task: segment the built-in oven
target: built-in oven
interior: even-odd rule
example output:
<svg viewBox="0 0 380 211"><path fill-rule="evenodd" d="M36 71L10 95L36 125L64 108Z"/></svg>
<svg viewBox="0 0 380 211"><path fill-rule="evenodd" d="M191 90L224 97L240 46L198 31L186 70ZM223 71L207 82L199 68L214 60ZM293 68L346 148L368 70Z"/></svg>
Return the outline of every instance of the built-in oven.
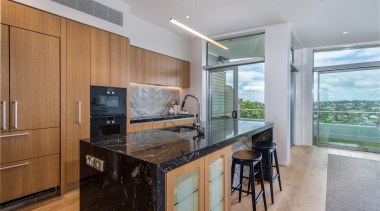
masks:
<svg viewBox="0 0 380 211"><path fill-rule="evenodd" d="M126 93L127 93L125 88L119 88L96 86L91 86L90 93L91 100L90 105L90 138L94 140L97 139L101 139L107 136L126 136Z"/></svg>
<svg viewBox="0 0 380 211"><path fill-rule="evenodd" d="M91 117L91 121L90 134L91 139L99 139L103 138L107 136L125 136L126 134L126 116L124 115L115 115L113 116L101 116Z"/></svg>
<svg viewBox="0 0 380 211"><path fill-rule="evenodd" d="M90 97L91 102L90 107L90 114L93 118L93 116L120 115L126 114L126 88L101 87L103 86L91 86L90 93Z"/></svg>

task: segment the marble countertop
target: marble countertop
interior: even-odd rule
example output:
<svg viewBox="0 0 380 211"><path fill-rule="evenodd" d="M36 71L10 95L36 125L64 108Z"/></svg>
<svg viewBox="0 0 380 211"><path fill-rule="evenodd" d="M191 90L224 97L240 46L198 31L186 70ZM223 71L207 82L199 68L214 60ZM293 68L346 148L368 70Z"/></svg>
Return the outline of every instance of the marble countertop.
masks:
<svg viewBox="0 0 380 211"><path fill-rule="evenodd" d="M214 120L206 123L202 121L202 125L205 129L205 136L199 136L196 130L182 133L174 132L164 128L160 129L127 133L125 137L105 139L100 141L88 139L82 141L90 143L97 146L141 160L158 165L165 165L170 167L171 163L175 164L180 159L187 159L191 160L191 156L200 157L208 154L233 144L239 140L239 137L244 137L251 136L273 127L273 123L252 121L236 120L229 119L227 120Z"/></svg>
<svg viewBox="0 0 380 211"><path fill-rule="evenodd" d="M157 121L170 120L174 119L191 118L197 116L193 114L178 114L176 115L163 115L149 116L145 116L131 117L130 122L131 124L138 123L152 122Z"/></svg>

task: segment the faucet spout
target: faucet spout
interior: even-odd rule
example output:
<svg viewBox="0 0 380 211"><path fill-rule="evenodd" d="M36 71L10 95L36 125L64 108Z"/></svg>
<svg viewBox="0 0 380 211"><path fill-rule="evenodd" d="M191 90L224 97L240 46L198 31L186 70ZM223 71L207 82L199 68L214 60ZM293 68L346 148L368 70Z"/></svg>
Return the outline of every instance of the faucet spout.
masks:
<svg viewBox="0 0 380 211"><path fill-rule="evenodd" d="M181 106L181 111L184 108L187 98L190 97L194 98L197 102L197 120L195 124L194 122L194 126L197 127L198 131L200 128L200 101L198 97L190 94L187 94L184 99Z"/></svg>

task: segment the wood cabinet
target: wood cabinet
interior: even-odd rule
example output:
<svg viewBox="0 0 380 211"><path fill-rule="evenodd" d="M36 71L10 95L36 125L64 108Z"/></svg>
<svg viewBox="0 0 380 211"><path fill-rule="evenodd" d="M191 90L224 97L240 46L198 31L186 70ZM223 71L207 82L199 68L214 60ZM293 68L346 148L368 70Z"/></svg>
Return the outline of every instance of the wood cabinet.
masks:
<svg viewBox="0 0 380 211"><path fill-rule="evenodd" d="M204 203L205 199L205 194L204 190L205 186L204 167L204 157L187 164L166 173L166 210L169 211L179 210L186 211L204 211L205 209Z"/></svg>
<svg viewBox="0 0 380 211"><path fill-rule="evenodd" d="M0 119L0 127L1 125L0 131L8 131L9 129L9 114L8 110L9 102L9 26L3 25L1 25L1 67L0 78L1 82L0 99L1 106Z"/></svg>
<svg viewBox="0 0 380 211"><path fill-rule="evenodd" d="M1 186L0 193L0 203L4 202L27 195L44 190L49 188L54 187L59 185L59 154L56 154L20 161L4 164L0 164L0 182Z"/></svg>
<svg viewBox="0 0 380 211"><path fill-rule="evenodd" d="M60 36L60 19L59 17L42 11L13 2L9 0L1 0L1 23L19 28L21 28L41 33L58 37Z"/></svg>
<svg viewBox="0 0 380 211"><path fill-rule="evenodd" d="M21 130L56 127L60 127L60 42L59 38L22 29L10 27L10 99L9 103L10 111L10 127L14 130Z"/></svg>
<svg viewBox="0 0 380 211"><path fill-rule="evenodd" d="M163 128L168 127L181 125L194 123L196 119L192 118L187 118L185 119L181 119L165 121L160 121L144 123L139 123L131 124L128 128L128 132L133 132L147 130Z"/></svg>
<svg viewBox="0 0 380 211"><path fill-rule="evenodd" d="M131 63L131 67L130 65L131 74L130 72L131 78L131 82L134 83L146 84L145 75L145 50L141 48L133 46L131 46L131 57L130 55Z"/></svg>
<svg viewBox="0 0 380 211"><path fill-rule="evenodd" d="M224 210L226 211L231 210L231 196L230 198L231 190L231 147L227 147L217 151L206 156L205 157L205 210Z"/></svg>
<svg viewBox="0 0 380 211"><path fill-rule="evenodd" d="M188 88L190 87L190 63L188 62L171 57L147 50L137 47L131 46L131 83L149 84L151 85L170 86Z"/></svg>
<svg viewBox="0 0 380 211"><path fill-rule="evenodd" d="M91 27L91 85L103 86L120 87L127 87L128 83L127 82L127 73L128 69L127 65L127 49L129 45L129 39L124 37Z"/></svg>
<svg viewBox="0 0 380 211"><path fill-rule="evenodd" d="M67 162L66 175L68 184L80 181L79 180L79 143L80 139L90 138L90 82L91 58L90 49L91 45L90 40L91 32L90 27L73 21L67 21L66 33L67 39L66 57L67 75L67 132L66 155Z"/></svg>
<svg viewBox="0 0 380 211"><path fill-rule="evenodd" d="M12 132L3 132L0 137L0 162L1 164L18 161L38 157L55 154L59 154L60 150L60 137L59 128L47 128L45 129L31 130Z"/></svg>
<svg viewBox="0 0 380 211"><path fill-rule="evenodd" d="M190 88L190 63L186 61L181 60L177 60L177 84L179 87L186 88Z"/></svg>
<svg viewBox="0 0 380 211"><path fill-rule="evenodd" d="M229 146L175 169L166 173L166 210L170 211L171 210L201 210L223 210L227 211L231 210L230 192L231 188L230 165L231 147Z"/></svg>

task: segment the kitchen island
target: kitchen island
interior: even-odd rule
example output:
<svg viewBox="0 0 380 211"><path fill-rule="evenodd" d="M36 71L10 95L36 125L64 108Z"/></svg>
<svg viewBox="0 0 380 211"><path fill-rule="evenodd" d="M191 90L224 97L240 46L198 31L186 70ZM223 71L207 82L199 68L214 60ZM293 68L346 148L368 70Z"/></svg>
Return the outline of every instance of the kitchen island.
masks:
<svg viewBox="0 0 380 211"><path fill-rule="evenodd" d="M231 179L230 174L230 161L232 152L242 149L250 148L253 142L260 141L272 141L273 131L273 123L236 120L213 120L202 125L205 129L205 134L201 135L189 127L176 127L129 133L124 137L112 137L101 140L93 140L89 139L80 141L80 210L174 210L175 205L179 210L183 207L202 206L214 207L219 206L228 206L229 200ZM89 157L98 159L89 165ZM219 192L220 196L210 193Z"/></svg>

